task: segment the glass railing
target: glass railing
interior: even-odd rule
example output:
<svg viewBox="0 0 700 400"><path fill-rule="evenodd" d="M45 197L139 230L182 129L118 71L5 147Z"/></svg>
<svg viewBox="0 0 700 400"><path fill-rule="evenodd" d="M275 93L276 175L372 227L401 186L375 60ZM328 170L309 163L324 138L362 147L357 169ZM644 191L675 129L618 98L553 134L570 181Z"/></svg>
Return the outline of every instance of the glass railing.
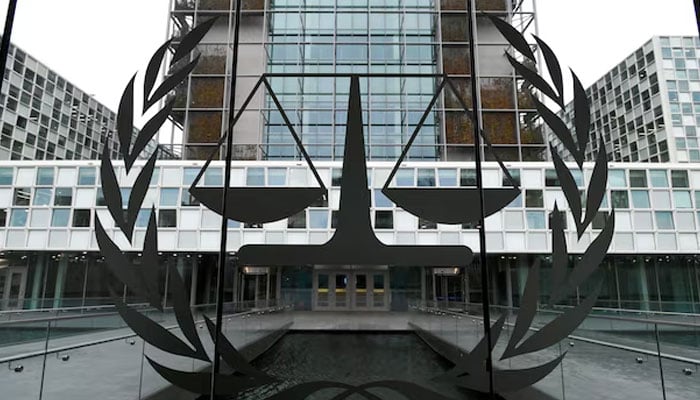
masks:
<svg viewBox="0 0 700 400"><path fill-rule="evenodd" d="M150 365L145 356L157 360L170 368L186 372L193 372L207 368L210 364L165 353L147 344L128 327L114 309L103 307L98 312L81 314L74 309L70 315L57 316L58 311L44 310L41 318L17 318L0 322L0 372L0 387L3 393L2 398L35 399L102 398L104 393L110 393L110 398L141 399L172 388ZM222 332L230 342L245 354L246 347L288 327L291 321L290 307L274 301L227 303L224 308ZM196 325L204 347L211 357L213 346L203 316L215 320L216 310L213 304L193 307ZM140 312L178 336L183 337L172 310L159 311L142 307Z"/></svg>
<svg viewBox="0 0 700 400"><path fill-rule="evenodd" d="M492 325L504 315L505 324L493 351L494 367L498 370L508 370L532 368L565 354L561 363L543 379L521 393L529 398L542 394L559 399L695 399L700 391L700 326L697 315L626 310L595 310L569 335L545 349L501 360L501 356L504 352L513 332L519 309L495 306L490 308ZM484 337L481 304L419 302L411 304L411 323L422 336L438 341L435 350L447 345L463 357L469 354ZM526 338L563 314L563 309L542 309L537 311Z"/></svg>

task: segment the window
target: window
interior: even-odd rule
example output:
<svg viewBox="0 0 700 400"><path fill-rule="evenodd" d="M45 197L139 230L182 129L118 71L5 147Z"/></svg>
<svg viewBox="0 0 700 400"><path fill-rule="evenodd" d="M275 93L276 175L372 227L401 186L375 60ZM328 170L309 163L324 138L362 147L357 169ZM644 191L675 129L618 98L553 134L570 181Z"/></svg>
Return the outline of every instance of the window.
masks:
<svg viewBox="0 0 700 400"><path fill-rule="evenodd" d="M560 183L557 175L555 170L553 169L547 169L545 172L545 186L550 187L559 187Z"/></svg>
<svg viewBox="0 0 700 400"><path fill-rule="evenodd" d="M247 171L246 182L247 186L264 186L265 184L264 168L248 168Z"/></svg>
<svg viewBox="0 0 700 400"><path fill-rule="evenodd" d="M379 210L375 212L375 228L380 229L393 229L393 211L387 210Z"/></svg>
<svg viewBox="0 0 700 400"><path fill-rule="evenodd" d="M384 207L388 208L392 207L392 202L382 193L381 189L375 189L374 192L374 196L375 200L374 205L376 207Z"/></svg>
<svg viewBox="0 0 700 400"><path fill-rule="evenodd" d="M22 227L26 226L28 213L27 209L23 208L13 208L11 212L10 223L10 227Z"/></svg>
<svg viewBox="0 0 700 400"><path fill-rule="evenodd" d="M13 181L13 169L10 167L2 167L4 168L0 168L0 185L12 185Z"/></svg>
<svg viewBox="0 0 700 400"><path fill-rule="evenodd" d="M305 229L306 227L306 211L302 211L298 213L293 215L288 218L288 228L297 229Z"/></svg>
<svg viewBox="0 0 700 400"><path fill-rule="evenodd" d="M653 191L652 193L653 205L655 209L671 209L671 201L669 192L665 191Z"/></svg>
<svg viewBox="0 0 700 400"><path fill-rule="evenodd" d="M419 222L418 229L437 229L437 224L434 222L421 218L419 218Z"/></svg>
<svg viewBox="0 0 700 400"><path fill-rule="evenodd" d="M194 180L199 173L201 171L197 168L184 168L183 171L183 185L187 185L187 186L191 185L194 181Z"/></svg>
<svg viewBox="0 0 700 400"><path fill-rule="evenodd" d="M613 208L629 208L628 192L626 190L624 191L613 190L611 193L611 199Z"/></svg>
<svg viewBox="0 0 700 400"><path fill-rule="evenodd" d="M54 209L52 214L51 227L67 227L69 222L70 209Z"/></svg>
<svg viewBox="0 0 700 400"><path fill-rule="evenodd" d="M597 212L592 221L591 225L593 229L604 229L608 213L603 211L598 211L600 212Z"/></svg>
<svg viewBox="0 0 700 400"><path fill-rule="evenodd" d="M7 210L5 209L0 209L0 227L4 227L6 226L7 214Z"/></svg>
<svg viewBox="0 0 700 400"><path fill-rule="evenodd" d="M627 185L625 175L625 171L623 170L609 170L609 186L612 187L626 187Z"/></svg>
<svg viewBox="0 0 700 400"><path fill-rule="evenodd" d="M438 169L438 174L439 182L440 186L444 187L451 186L457 186L457 171L454 169Z"/></svg>
<svg viewBox="0 0 700 400"><path fill-rule="evenodd" d="M16 188L14 191L13 205L22 206L27 206L30 204L31 194L31 188Z"/></svg>
<svg viewBox="0 0 700 400"><path fill-rule="evenodd" d="M48 206L51 204L52 194L52 188L37 188L34 195L33 204L35 206Z"/></svg>
<svg viewBox="0 0 700 400"><path fill-rule="evenodd" d="M435 169L418 169L417 186L422 187L435 187Z"/></svg>
<svg viewBox="0 0 700 400"><path fill-rule="evenodd" d="M680 187L685 188L689 187L687 171L681 170L677 171L671 171L671 177L672 187Z"/></svg>
<svg viewBox="0 0 700 400"><path fill-rule="evenodd" d="M674 229L674 224L672 212L668 211L656 211L655 214L658 229Z"/></svg>
<svg viewBox="0 0 700 400"><path fill-rule="evenodd" d="M54 203L55 206L72 206L72 188L56 188Z"/></svg>
<svg viewBox="0 0 700 400"><path fill-rule="evenodd" d="M73 217L72 226L75 227L90 227L91 215L91 211L88 209L75 209L73 213Z"/></svg>
<svg viewBox="0 0 700 400"><path fill-rule="evenodd" d="M331 185L334 186L338 187L341 185L342 175L342 169L335 168L333 169L332 170L332 181Z"/></svg>
<svg viewBox="0 0 700 400"><path fill-rule="evenodd" d="M188 190L183 190L182 192L181 201L181 205L184 206L198 206L201 204L200 203L195 197L190 194Z"/></svg>
<svg viewBox="0 0 700 400"><path fill-rule="evenodd" d="M96 192L96 206L105 206L107 205L104 196L102 189L103 188L98 188Z"/></svg>
<svg viewBox="0 0 700 400"><path fill-rule="evenodd" d="M508 208L521 208L523 205L523 197L521 192L513 201L506 206Z"/></svg>
<svg viewBox="0 0 700 400"><path fill-rule="evenodd" d="M674 191L673 193L675 208L692 208L692 203L690 193L689 191Z"/></svg>
<svg viewBox="0 0 700 400"><path fill-rule="evenodd" d="M179 196L179 188L161 188L160 195L160 203L159 201L160 206L176 206Z"/></svg>
<svg viewBox="0 0 700 400"><path fill-rule="evenodd" d="M631 170L629 171L630 175L630 186L633 187L647 187L647 183L646 172L645 170Z"/></svg>
<svg viewBox="0 0 700 400"><path fill-rule="evenodd" d="M665 170L649 170L652 187L668 187L668 178Z"/></svg>
<svg viewBox="0 0 700 400"><path fill-rule="evenodd" d="M543 190L526 190L525 198L525 202L526 208L540 208L544 207L543 196Z"/></svg>
<svg viewBox="0 0 700 400"><path fill-rule="evenodd" d="M53 185L54 177L54 168L38 168L37 170L36 185Z"/></svg>
<svg viewBox="0 0 700 400"><path fill-rule="evenodd" d="M204 176L204 186L223 186L223 172L221 168L217 168L211 167L206 170Z"/></svg>
<svg viewBox="0 0 700 400"><path fill-rule="evenodd" d="M327 229L329 221L328 216L328 210L309 210L309 228L314 229Z"/></svg>
<svg viewBox="0 0 700 400"><path fill-rule="evenodd" d="M460 172L460 186L477 186L476 171L472 169L462 169Z"/></svg>
<svg viewBox="0 0 700 400"><path fill-rule="evenodd" d="M649 195L647 191L641 190L631 190L632 199L632 203L634 208L650 208L650 204Z"/></svg>
<svg viewBox="0 0 700 400"><path fill-rule="evenodd" d="M177 226L177 217L176 210L159 210L158 217L158 227L166 227L168 228Z"/></svg>
<svg viewBox="0 0 700 400"><path fill-rule="evenodd" d="M268 184L271 186L284 186L286 183L286 168L268 168ZM340 169L339 171L343 172Z"/></svg>
<svg viewBox="0 0 700 400"><path fill-rule="evenodd" d="M135 226L137 228L144 228L148 226L150 215L151 210L149 209L140 209L137 215Z"/></svg>
<svg viewBox="0 0 700 400"><path fill-rule="evenodd" d="M91 167L80 167L78 174L78 185L94 185L96 182L96 172L95 168Z"/></svg>
<svg viewBox="0 0 700 400"><path fill-rule="evenodd" d="M520 174L520 170L518 169L514 169L510 170L510 168L508 171L513 179L514 182L511 182L508 178L504 172L502 180L502 185L505 187L512 187L514 183L515 185L520 186L521 184Z"/></svg>
<svg viewBox="0 0 700 400"><path fill-rule="evenodd" d="M526 213L527 225L528 229L545 229L545 220L544 211L527 211Z"/></svg>

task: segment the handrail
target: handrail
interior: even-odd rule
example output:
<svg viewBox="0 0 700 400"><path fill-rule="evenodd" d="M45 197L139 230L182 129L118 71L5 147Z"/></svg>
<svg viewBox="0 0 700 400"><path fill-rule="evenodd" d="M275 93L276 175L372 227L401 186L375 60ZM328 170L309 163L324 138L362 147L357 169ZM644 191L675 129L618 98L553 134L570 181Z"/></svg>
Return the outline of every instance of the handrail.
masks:
<svg viewBox="0 0 700 400"><path fill-rule="evenodd" d="M695 365L696 367L700 367L700 360L666 353L659 353L656 351L648 350L635 347L617 344L601 340L588 338L576 335L568 335L567 338L593 344L601 345L602 346L626 351L650 356L659 357L666 359ZM466 314L453 311L430 307L424 307L425 311L415 306L413 308L420 311L455 316L460 318L464 317L482 320L481 316ZM529 330L534 331L539 331L539 328L529 327ZM514 324L506 321L506 325L513 326Z"/></svg>
<svg viewBox="0 0 700 400"><path fill-rule="evenodd" d="M0 359L0 364L21 360L44 355L54 354L70 350L78 349L111 342L128 339L138 335L135 333L131 333L87 342L43 350L39 350L32 352L1 358ZM270 307L263 309L255 310L251 310L239 313L229 314L225 318L240 317L244 317L251 314L266 314L268 311L277 312L287 309L291 309L291 306L285 305L283 306ZM172 325L164 328L168 330L174 330L179 328L179 325ZM203 318L195 321L198 324L204 322ZM121 329L126 329L129 327L125 327Z"/></svg>

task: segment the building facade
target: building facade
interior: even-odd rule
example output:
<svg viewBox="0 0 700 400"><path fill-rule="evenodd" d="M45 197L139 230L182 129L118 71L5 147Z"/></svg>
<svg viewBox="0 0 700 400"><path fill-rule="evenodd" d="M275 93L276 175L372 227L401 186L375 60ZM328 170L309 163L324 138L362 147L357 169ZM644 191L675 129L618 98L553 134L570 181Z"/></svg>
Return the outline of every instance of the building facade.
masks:
<svg viewBox="0 0 700 400"><path fill-rule="evenodd" d="M362 83L368 153L370 160L396 160L439 86L440 78L432 75L448 74L452 77L460 97L472 108L471 90L472 76L469 54L466 2L441 0L383 1L352 0L320 1L243 1L235 107L239 108L262 74L270 74L271 86L312 158L323 160L342 159L346 100L349 87L348 74L367 74ZM494 152L485 152L484 157L493 161L495 152L504 161L539 161L547 159L542 131L536 122L528 86L513 72L504 55L508 46L487 17L491 15L506 19L523 32L534 32L534 9L530 1L476 0L476 60L483 125L494 145ZM233 2L226 0L175 1L171 13L171 34L176 40L200 22L215 16L218 20L199 46L200 62L191 77L177 92L172 140L183 144L175 147L185 159L204 159L213 151L218 140L227 130L233 35ZM300 159L300 154L269 93L262 87L256 94L234 129L234 158L248 160ZM472 126L453 91L441 91L409 154L409 159L453 161L474 159ZM401 74L425 74L402 78Z"/></svg>
<svg viewBox="0 0 700 400"><path fill-rule="evenodd" d="M74 160L97 159L101 156L104 145L108 145L112 158L120 158L117 141L113 139L116 128L116 114L91 96L18 47L11 44L9 51L0 100L0 160ZM157 146L157 141L152 141L147 148L149 155ZM164 158L169 158L169 149L165 148L160 151Z"/></svg>
<svg viewBox="0 0 700 400"><path fill-rule="evenodd" d="M609 161L619 162L700 162L700 152L697 131L700 126L700 37L654 36L586 90L591 103L591 115L594 133L604 138ZM573 159L550 130L547 135L558 151L566 159ZM560 115L570 127L573 119L573 104L569 104ZM597 149L597 142L591 141L586 151L586 160L592 160Z"/></svg>
<svg viewBox="0 0 700 400"><path fill-rule="evenodd" d="M136 225L133 247L113 224L100 189L98 163L89 161L33 162L9 161L0 164L0 300L4 308L68 307L111 303L108 283L114 279L100 257L94 234L94 217L97 213L113 241L136 259L142 248L151 205L157 210L162 289L166 293L167 266L175 266L185 279L193 305L214 302L221 217L195 201L187 190L204 163L189 161L159 161ZM700 312L700 233L700 167L684 164L612 164L603 206L587 232L578 240L573 220L567 211L566 234L572 266L604 227L604 214L615 208L616 228L610 250L599 269L604 284L597 307L685 312ZM283 267L241 266L235 276L231 267L226 276L226 300L265 302L281 298L300 309L403 310L413 301L481 302L480 270L476 256L472 265L456 268L373 266L288 265ZM547 300L551 267L551 233L548 219L556 201L559 210L566 210L566 201L551 163L508 163L509 170L521 186L521 195L507 207L486 219L486 241L494 304L518 306L528 272L537 259L542 264L542 301ZM323 244L334 234L340 201L340 162L330 161L317 164L320 176L329 190L329 200L317 202L297 215L268 224L241 224L229 221L228 250L234 252L245 244ZM479 248L479 232L472 226L434 224L416 217L392 203L380 191L394 164L375 161L367 163L372 205L367 209L377 238L388 245L465 245L477 252ZM294 161L236 161L232 167L233 187L297 187L310 185L315 181L310 170ZM392 184L402 187L458 188L476 185L473 162L413 162L403 164ZM484 164L484 181L487 188L509 187L497 163ZM220 186L223 182L223 162L214 162L203 178L201 186ZM125 196L137 173L126 176L122 166L115 171ZM592 165L586 165L583 174L574 176L580 188L589 181ZM139 302L126 287L123 292L128 301ZM567 299L570 305L580 301L578 292Z"/></svg>

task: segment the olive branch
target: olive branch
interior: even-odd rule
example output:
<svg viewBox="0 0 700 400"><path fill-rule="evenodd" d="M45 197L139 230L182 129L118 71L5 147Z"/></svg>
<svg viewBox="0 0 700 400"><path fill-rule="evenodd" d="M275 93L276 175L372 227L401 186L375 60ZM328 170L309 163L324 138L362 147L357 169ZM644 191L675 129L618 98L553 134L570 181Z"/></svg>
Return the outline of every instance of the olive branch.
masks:
<svg viewBox="0 0 700 400"><path fill-rule="evenodd" d="M538 259L530 269L512 333L500 358L501 361L547 349L568 336L582 323L595 304L602 287L602 280L598 276L593 290L582 302L534 331L533 324L539 306L540 288L540 263ZM603 229L587 248L579 260L569 272L569 256L564 229L564 218L555 201L550 226L552 233L552 294L547 305L553 307L592 276L604 258L611 243L615 225L614 208L608 215ZM553 86L539 73L525 64L537 67L537 60L529 44L523 35L502 19L490 16L491 21L512 47L524 58L522 63L506 51L505 56L518 74L545 96L564 109L564 86L561 66L557 58L546 42L533 35L536 42L544 57L547 70ZM556 173L574 220L579 241L599 211L606 192L608 171L604 140L600 137L597 156L586 194L585 210L574 176L550 143L550 149ZM577 75L571 70L573 79L574 111L574 135L561 118L534 95L530 94L538 113L573 157L582 176L585 150L590 138L590 105L584 89ZM468 355L455 361L455 367L441 378L460 386L482 391L488 391L488 371L483 367L488 351L492 353L505 324L508 313L504 313L493 325L491 331L491 349L487 349L487 342L484 337ZM527 369L493 371L496 391L515 391L531 385L548 375L564 359L565 352L549 362Z"/></svg>
<svg viewBox="0 0 700 400"><path fill-rule="evenodd" d="M155 113L144 125L132 143L134 119L135 82L136 74L132 76L122 95L117 116L117 131L120 148L127 174L132 170L135 162L172 112L174 104L174 96L167 97L178 85L182 84L197 65L200 56L189 57L215 21L215 17L198 25L176 44L172 38L158 48L149 61L143 80L142 115L154 109ZM197 332L196 325L182 277L174 266L169 266L169 286L173 300L173 308L178 326L184 336L183 340L155 321L126 304L118 297L116 287L110 288L118 312L130 328L147 343L167 353L209 363L212 363ZM158 284L158 252L156 210L151 207L140 264L133 263L108 235L100 219L95 215L95 234L99 248L109 269L120 282L148 301L149 305L162 312L164 307ZM153 174L158 152L157 148L139 172L128 199L123 199L107 146L105 146L101 159L100 171L102 188L109 212L115 224L130 243L134 243L134 229L138 214L143 204ZM246 389L259 386L274 381L271 377L253 368L223 335L218 351L227 365L235 372L230 375L221 375L215 390L216 395L231 395ZM162 365L145 355L148 362L160 375L173 385L197 394L207 394L211 392L211 374L207 372L185 372L172 369ZM156 88L156 81L167 51L171 48L175 50L167 68L168 74ZM202 315L213 342L216 335L216 325L207 317ZM159 109L155 106L164 99L164 106Z"/></svg>

